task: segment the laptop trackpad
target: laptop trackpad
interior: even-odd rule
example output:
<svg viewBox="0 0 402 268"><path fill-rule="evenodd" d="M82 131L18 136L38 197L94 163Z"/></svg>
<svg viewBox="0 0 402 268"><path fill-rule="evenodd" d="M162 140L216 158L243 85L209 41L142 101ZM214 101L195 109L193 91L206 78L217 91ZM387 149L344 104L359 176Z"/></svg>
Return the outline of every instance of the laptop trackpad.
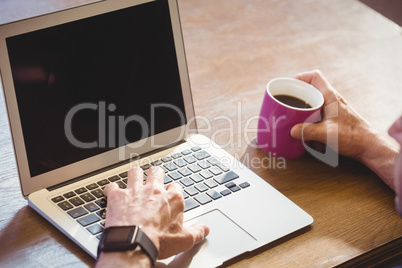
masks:
<svg viewBox="0 0 402 268"><path fill-rule="evenodd" d="M251 236L234 222L218 210L213 210L200 216L185 222L183 226L190 226L197 223L205 224L210 227L210 232L206 239L201 244L197 245L192 249L176 256L170 260L169 266L174 267L205 267L218 266L222 264L222 262L227 260L247 251L250 247L250 243L255 243L256 239Z"/></svg>

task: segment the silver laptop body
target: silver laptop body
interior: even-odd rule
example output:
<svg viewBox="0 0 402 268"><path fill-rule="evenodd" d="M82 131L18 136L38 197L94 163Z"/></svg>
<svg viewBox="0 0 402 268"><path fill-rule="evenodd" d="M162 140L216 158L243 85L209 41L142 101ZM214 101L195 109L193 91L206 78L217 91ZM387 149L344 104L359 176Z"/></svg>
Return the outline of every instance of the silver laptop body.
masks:
<svg viewBox="0 0 402 268"><path fill-rule="evenodd" d="M314 220L308 214L206 137L197 133L177 4L177 0L111 0L98 2L0 26L0 69L22 192L30 206L95 258L104 215L96 214L103 206L91 198L100 193L105 184L117 180L124 186L124 174L133 165L146 168L155 164L162 165L167 173L166 183L173 181L192 190L185 190L186 205L185 224L204 223L210 226L211 232L205 241L191 250L161 261L174 267L215 267L243 253L253 250L311 224ZM88 224L89 215L100 219ZM198 175L190 175L189 170Z"/></svg>

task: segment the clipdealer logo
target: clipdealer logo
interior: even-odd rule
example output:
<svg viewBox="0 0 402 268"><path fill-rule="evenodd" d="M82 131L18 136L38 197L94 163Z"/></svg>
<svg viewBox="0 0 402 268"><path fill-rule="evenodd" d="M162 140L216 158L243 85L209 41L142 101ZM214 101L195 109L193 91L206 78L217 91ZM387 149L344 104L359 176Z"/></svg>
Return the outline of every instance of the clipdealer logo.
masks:
<svg viewBox="0 0 402 268"><path fill-rule="evenodd" d="M163 145L155 143L152 136L155 131L155 111L161 108L170 109L176 112L180 119L181 125L185 125L186 121L186 117L180 109L174 105L163 103L150 105L151 121L147 122L145 118L139 115L122 116L114 114L117 109L116 104L107 104L104 100L98 103L85 103L79 104L70 109L66 115L64 125L65 134L69 142L74 146L81 149L108 148L113 149L124 143L127 146L119 146L119 156L122 160L125 159L125 147L133 149L139 148L147 142L148 138L152 139L151 144L155 149ZM248 147L255 148L260 147L249 138L257 133L258 129L252 125L259 120L260 116L256 115L249 118L243 123L242 115L242 106L240 101L237 106L237 117L233 118L228 116L221 115L211 119L204 116L195 116L187 121L187 128L192 121L196 121L204 127L198 128L198 133L207 135L211 135L211 140L217 140L220 135L227 133L221 137L229 137L229 140L221 141L220 147L242 147L242 143L246 142ZM97 140L83 142L77 139L73 132L72 123L75 117L85 110L97 111L98 115L98 135ZM302 140L303 145L307 152L319 160L333 167L338 166L339 160L339 156L337 152L338 144L338 131L331 131L332 135L327 137L326 144L327 144L325 152L320 152L309 146L308 141ZM286 169L286 159L275 154L268 154L264 157L260 159L252 158L247 153L240 157L237 153L234 157L246 166L258 167L273 169ZM138 142L130 143L126 136L126 129L129 124L136 124L141 137ZM338 101L323 107L326 119L334 118L338 116ZM190 130L184 127L178 136L177 141L183 138L185 133ZM222 127L214 131L212 126L214 121L219 121ZM326 124L327 129L332 128L338 129L337 123ZM272 126L269 131L276 132L276 126ZM271 146L277 146L275 138L272 141ZM303 129L309 125L313 123L303 123ZM280 117L276 122L287 119ZM276 138L276 133L272 136Z"/></svg>
<svg viewBox="0 0 402 268"><path fill-rule="evenodd" d="M85 103L79 104L70 109L66 115L64 125L65 134L69 142L74 146L82 149L105 148L115 148L123 144L132 148L138 148L142 146L146 143L146 138L150 137L155 131L155 114L156 110L161 108L170 109L176 112L180 120L181 125L185 125L185 116L179 108L170 104L154 104L150 106L150 123L142 116L135 114L127 116L111 114L117 110L117 108L115 104L106 105L106 101L101 101L98 103ZM97 140L84 142L76 138L73 132L72 126L74 118L80 115L78 114L85 110L98 111L98 135ZM126 130L129 124L133 124L137 125L138 133L142 133L138 142L132 145L126 136ZM179 136L184 136L181 132ZM156 144L152 144L153 146L157 146Z"/></svg>

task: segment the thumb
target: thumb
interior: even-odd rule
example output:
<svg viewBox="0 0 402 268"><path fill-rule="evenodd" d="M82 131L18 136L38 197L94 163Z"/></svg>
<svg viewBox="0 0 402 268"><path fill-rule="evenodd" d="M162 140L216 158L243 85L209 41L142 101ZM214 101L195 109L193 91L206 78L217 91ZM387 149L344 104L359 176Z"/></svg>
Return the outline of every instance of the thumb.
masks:
<svg viewBox="0 0 402 268"><path fill-rule="evenodd" d="M204 224L195 224L188 227L187 228L188 233L191 233L194 239L193 242L194 245L199 243L203 241L208 234L209 234L210 230L208 226Z"/></svg>
<svg viewBox="0 0 402 268"><path fill-rule="evenodd" d="M317 141L323 143L327 142L326 141L326 135L327 135L325 126L321 123L317 123L313 124L311 123L303 124L305 123L301 123L294 126L293 126L290 133L293 138L301 140L302 139L306 141Z"/></svg>
<svg viewBox="0 0 402 268"><path fill-rule="evenodd" d="M203 241L205 237L209 234L209 229L206 225L200 224L195 224L188 227L184 227L180 233L171 234L160 241L160 245L159 258L162 259L172 256L184 251L190 250L195 245Z"/></svg>

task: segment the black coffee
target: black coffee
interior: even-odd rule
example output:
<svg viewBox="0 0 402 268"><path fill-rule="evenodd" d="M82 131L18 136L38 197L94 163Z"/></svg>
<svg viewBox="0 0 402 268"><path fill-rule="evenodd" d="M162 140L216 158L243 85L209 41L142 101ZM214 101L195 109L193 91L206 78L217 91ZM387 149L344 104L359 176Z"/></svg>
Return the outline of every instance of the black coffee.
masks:
<svg viewBox="0 0 402 268"><path fill-rule="evenodd" d="M313 107L305 101L295 97L287 95L275 95L274 98L283 103L297 108L302 108L306 109L311 108Z"/></svg>

